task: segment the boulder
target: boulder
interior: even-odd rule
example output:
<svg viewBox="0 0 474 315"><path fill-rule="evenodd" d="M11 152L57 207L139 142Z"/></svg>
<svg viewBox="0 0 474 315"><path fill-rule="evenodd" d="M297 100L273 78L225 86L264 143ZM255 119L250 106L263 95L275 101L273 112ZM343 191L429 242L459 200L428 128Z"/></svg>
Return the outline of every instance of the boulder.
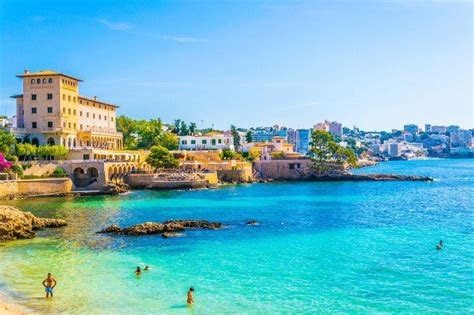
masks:
<svg viewBox="0 0 474 315"><path fill-rule="evenodd" d="M0 242L18 239L30 239L35 237L36 235L35 231L44 228L55 228L67 225L66 221L61 219L50 219L38 218L31 213L21 211L11 206L0 206Z"/></svg>
<svg viewBox="0 0 474 315"><path fill-rule="evenodd" d="M183 231L186 229L217 229L222 227L222 224L219 222L212 222L204 220L169 220L162 223L156 222L147 222L128 227L121 228L116 225L112 225L102 230L97 233L110 233L122 235L135 235L133 236L152 234L162 234L163 237L169 237L176 236L177 232ZM165 233L169 234L164 235Z"/></svg>
<svg viewBox="0 0 474 315"><path fill-rule="evenodd" d="M165 232L160 235L164 238L166 238L179 237L183 235L182 233L172 232Z"/></svg>
<svg viewBox="0 0 474 315"><path fill-rule="evenodd" d="M256 220L250 220L245 223L248 225L259 225L259 221L258 223Z"/></svg>

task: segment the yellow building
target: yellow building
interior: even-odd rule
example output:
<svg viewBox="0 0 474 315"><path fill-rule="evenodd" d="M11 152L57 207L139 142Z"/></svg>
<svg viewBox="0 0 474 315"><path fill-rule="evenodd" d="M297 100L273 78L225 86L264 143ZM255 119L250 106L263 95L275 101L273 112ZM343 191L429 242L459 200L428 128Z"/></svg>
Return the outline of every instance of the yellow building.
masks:
<svg viewBox="0 0 474 315"><path fill-rule="evenodd" d="M69 75L53 71L30 72L26 69L23 74L16 75L23 80L23 94L11 96L16 99L17 107L17 127L11 129L18 139L24 140L28 139L32 144L39 145L51 144L62 145L68 148L72 159L106 159L127 160L132 157L137 158L138 152L123 152L123 135L116 130L116 111L119 106L99 100L95 97L87 97L79 95L79 84L82 80Z"/></svg>
<svg viewBox="0 0 474 315"><path fill-rule="evenodd" d="M268 160L284 158L294 159L297 158L303 158L304 155L293 150L293 144L287 143L285 137L276 136L273 137L271 142L254 142L244 145L244 150L246 150L251 156L256 157L257 160Z"/></svg>

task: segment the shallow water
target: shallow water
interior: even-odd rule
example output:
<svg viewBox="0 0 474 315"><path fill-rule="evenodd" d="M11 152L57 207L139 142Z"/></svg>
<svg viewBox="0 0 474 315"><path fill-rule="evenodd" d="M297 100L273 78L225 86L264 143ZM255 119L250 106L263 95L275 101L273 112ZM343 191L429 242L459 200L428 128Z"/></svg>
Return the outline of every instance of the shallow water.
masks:
<svg viewBox="0 0 474 315"><path fill-rule="evenodd" d="M474 174L474 160L427 160L387 163L358 171L367 173L378 172L434 176L435 182L276 183L230 186L214 190L161 192L139 191L116 197L102 196L73 199L62 198L15 201L11 204L40 216L64 218L70 223L66 228L43 230L36 239L15 242L0 246L0 291L19 303L27 306L36 312L105 314L261 312L434 312L447 311L471 314L474 310L474 240L473 234ZM216 220L227 224L225 229L214 231L187 231L184 238L164 239L159 236L115 236L96 234L98 230L113 223L124 226L144 222L181 218ZM41 283L47 272L52 272L58 281L53 300L44 300ZM192 307L185 306L186 290L194 285L196 304ZM137 279L133 273L136 266L150 265L152 270ZM442 238L446 249L437 252L434 245ZM257 226L244 225L249 218L262 223Z"/></svg>

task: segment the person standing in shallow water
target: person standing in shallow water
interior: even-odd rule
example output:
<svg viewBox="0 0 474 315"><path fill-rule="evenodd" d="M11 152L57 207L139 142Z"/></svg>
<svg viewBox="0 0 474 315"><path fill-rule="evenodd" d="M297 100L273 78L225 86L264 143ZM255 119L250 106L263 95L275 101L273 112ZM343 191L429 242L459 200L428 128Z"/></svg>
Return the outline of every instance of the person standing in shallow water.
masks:
<svg viewBox="0 0 474 315"><path fill-rule="evenodd" d="M440 240L436 247L437 250L439 250L443 249L444 243L443 245L443 240Z"/></svg>
<svg viewBox="0 0 474 315"><path fill-rule="evenodd" d="M51 299L53 296L53 290L57 283L55 279L52 276L50 272L49 274L48 272L47 277L42 283L45 288L46 296L47 299L50 295Z"/></svg>
<svg viewBox="0 0 474 315"><path fill-rule="evenodd" d="M193 305L194 303L194 296L193 298L194 289L195 288L191 287L188 292L187 295L187 302L189 305Z"/></svg>
<svg viewBox="0 0 474 315"><path fill-rule="evenodd" d="M139 266L138 265L135 271L135 275L137 276L141 276L142 272Z"/></svg>

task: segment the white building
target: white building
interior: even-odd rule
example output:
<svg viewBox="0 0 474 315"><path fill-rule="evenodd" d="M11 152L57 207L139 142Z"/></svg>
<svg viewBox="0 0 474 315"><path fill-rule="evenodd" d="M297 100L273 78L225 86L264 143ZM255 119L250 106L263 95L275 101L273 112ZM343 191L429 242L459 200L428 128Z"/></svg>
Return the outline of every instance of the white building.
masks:
<svg viewBox="0 0 474 315"><path fill-rule="evenodd" d="M204 135L197 135L179 136L179 149L184 150L210 150L227 149L234 150L233 137L230 135L226 135L222 133L215 132L211 132Z"/></svg>
<svg viewBox="0 0 474 315"><path fill-rule="evenodd" d="M398 157L400 155L399 144L400 143L387 143L387 152L390 157Z"/></svg>

